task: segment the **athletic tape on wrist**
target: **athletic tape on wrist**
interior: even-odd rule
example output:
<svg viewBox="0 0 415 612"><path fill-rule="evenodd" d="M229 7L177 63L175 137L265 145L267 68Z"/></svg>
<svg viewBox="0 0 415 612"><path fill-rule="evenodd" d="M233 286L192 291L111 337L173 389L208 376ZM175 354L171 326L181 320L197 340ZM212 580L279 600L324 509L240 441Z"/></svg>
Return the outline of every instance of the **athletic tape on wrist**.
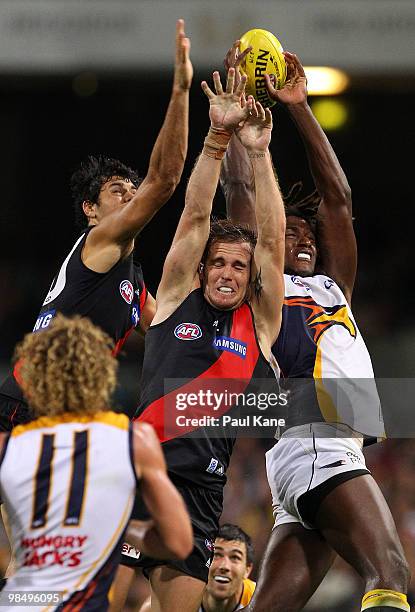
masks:
<svg viewBox="0 0 415 612"><path fill-rule="evenodd" d="M215 159L223 159L225 153L227 149L232 134L224 129L219 128L211 127L206 137L204 142L203 153L204 154Z"/></svg>

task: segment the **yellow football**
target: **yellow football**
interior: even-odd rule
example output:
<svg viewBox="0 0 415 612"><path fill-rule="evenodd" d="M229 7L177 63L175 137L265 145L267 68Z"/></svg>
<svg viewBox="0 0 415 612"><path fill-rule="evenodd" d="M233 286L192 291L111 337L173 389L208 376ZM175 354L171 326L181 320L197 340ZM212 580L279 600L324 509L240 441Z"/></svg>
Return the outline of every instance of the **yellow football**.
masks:
<svg viewBox="0 0 415 612"><path fill-rule="evenodd" d="M276 103L268 94L265 83L264 74L269 74L275 88L279 89L283 87L286 80L287 68L284 56L282 52L283 48L279 41L271 32L261 29L252 29L245 33L240 39L240 52L243 52L247 47L251 46L252 48L240 66L241 74L246 74L247 78L246 94L251 95L265 107L271 107Z"/></svg>

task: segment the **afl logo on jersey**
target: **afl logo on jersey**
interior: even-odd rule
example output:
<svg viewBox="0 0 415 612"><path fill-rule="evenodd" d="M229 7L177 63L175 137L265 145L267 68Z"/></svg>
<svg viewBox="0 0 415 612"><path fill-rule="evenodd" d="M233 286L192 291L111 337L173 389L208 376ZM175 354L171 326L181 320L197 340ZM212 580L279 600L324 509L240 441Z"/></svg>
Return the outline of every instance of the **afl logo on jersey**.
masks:
<svg viewBox="0 0 415 612"><path fill-rule="evenodd" d="M202 335L202 331L200 327L196 324L192 323L181 323L177 325L174 331L174 335L180 340L195 340L199 339Z"/></svg>
<svg viewBox="0 0 415 612"><path fill-rule="evenodd" d="M211 552L213 552L214 548L213 542L211 540L207 539L205 539L205 545L207 549Z"/></svg>
<svg viewBox="0 0 415 612"><path fill-rule="evenodd" d="M292 276L291 277L291 281L298 286L302 287L303 288L308 291L310 291L310 287L307 284L303 283L300 277L294 275Z"/></svg>
<svg viewBox="0 0 415 612"><path fill-rule="evenodd" d="M132 283L128 280L123 280L120 284L119 290L122 297L128 304L131 304L133 300L134 295L134 291Z"/></svg>

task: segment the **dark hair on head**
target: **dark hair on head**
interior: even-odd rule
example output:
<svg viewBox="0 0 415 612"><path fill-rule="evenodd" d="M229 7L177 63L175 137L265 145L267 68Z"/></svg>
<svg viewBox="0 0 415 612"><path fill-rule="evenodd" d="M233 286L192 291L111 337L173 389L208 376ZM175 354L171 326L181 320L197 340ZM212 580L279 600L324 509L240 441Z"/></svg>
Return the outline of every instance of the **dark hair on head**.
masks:
<svg viewBox="0 0 415 612"><path fill-rule="evenodd" d="M316 230L318 208L321 202L321 198L317 190L300 199L300 194L303 188L303 183L300 181L292 185L292 186L288 194L284 198L285 213L287 217L290 216L297 216L307 221L315 233Z"/></svg>
<svg viewBox="0 0 415 612"><path fill-rule="evenodd" d="M233 524L225 524L220 527L216 537L228 541L239 541L245 543L246 551L247 565L252 565L254 558L254 551L252 541L249 535L242 529L238 526Z"/></svg>
<svg viewBox="0 0 415 612"><path fill-rule="evenodd" d="M97 156L90 155L71 176L70 185L75 211L77 225L84 227L86 222L86 218L82 206L83 202L86 201L97 203L100 191L103 185L113 177L119 177L125 179L129 179L137 188L141 181L138 176L137 172L133 170L118 160L101 155Z"/></svg>
<svg viewBox="0 0 415 612"><path fill-rule="evenodd" d="M234 224L230 219L212 219L209 236L202 258L202 262L205 262L210 249L213 244L217 242L231 243L238 242L245 242L249 243L251 250L251 254L254 251L257 239L256 233L247 226Z"/></svg>

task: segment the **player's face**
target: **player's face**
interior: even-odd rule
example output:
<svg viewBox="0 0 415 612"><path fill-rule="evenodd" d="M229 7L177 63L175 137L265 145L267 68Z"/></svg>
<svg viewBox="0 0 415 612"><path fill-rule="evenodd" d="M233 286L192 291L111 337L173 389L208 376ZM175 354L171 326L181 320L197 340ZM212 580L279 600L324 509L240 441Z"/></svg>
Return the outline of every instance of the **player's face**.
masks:
<svg viewBox="0 0 415 612"><path fill-rule="evenodd" d="M218 600L224 600L234 597L237 603L238 602L242 592L244 578L248 577L251 570L252 566L247 564L246 551L246 547L245 543L235 540L229 541L217 538L215 542L215 548L213 560L209 572L209 577L207 587L206 587L208 595Z"/></svg>
<svg viewBox="0 0 415 612"><path fill-rule="evenodd" d="M239 307L246 299L250 278L250 272L251 254L250 245L246 242L227 243L221 242L215 242L211 247L206 260L201 279L205 298L211 305L220 310L230 310Z"/></svg>
<svg viewBox="0 0 415 612"><path fill-rule="evenodd" d="M98 222L104 217L128 203L137 191L137 187L128 179L117 177L113 177L102 185L98 199L98 206L95 207Z"/></svg>
<svg viewBox="0 0 415 612"><path fill-rule="evenodd" d="M317 253L314 233L306 220L295 216L287 216L285 240L285 272L289 274L295 274L301 276L311 276L314 272L316 261Z"/></svg>

